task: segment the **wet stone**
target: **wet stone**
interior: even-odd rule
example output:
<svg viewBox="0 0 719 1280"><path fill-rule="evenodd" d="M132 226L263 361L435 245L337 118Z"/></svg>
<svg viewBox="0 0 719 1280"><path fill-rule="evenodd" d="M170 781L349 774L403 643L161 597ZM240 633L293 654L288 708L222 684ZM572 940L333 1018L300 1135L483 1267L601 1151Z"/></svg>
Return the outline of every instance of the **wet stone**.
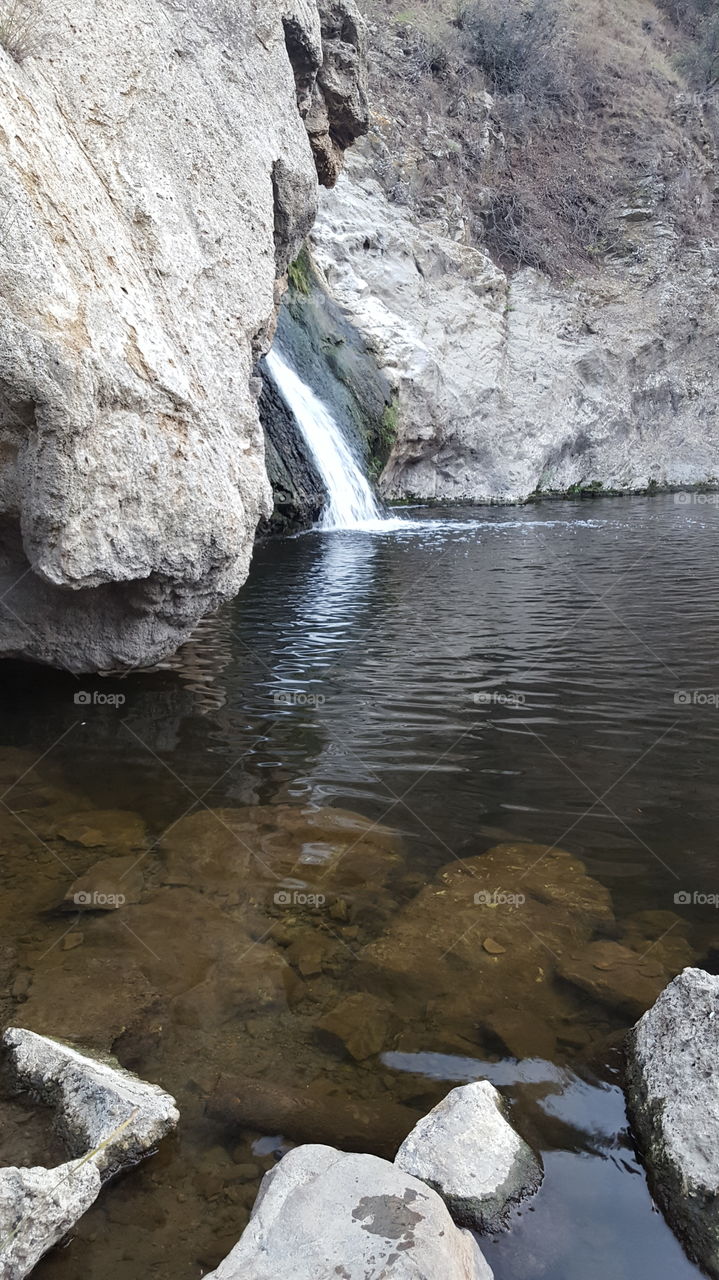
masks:
<svg viewBox="0 0 719 1280"><path fill-rule="evenodd" d="M385 1003L368 993L358 993L347 997L315 1023L318 1039L334 1051L345 1052L359 1062L382 1052L387 1043L392 1023L391 1011Z"/></svg>
<svg viewBox="0 0 719 1280"><path fill-rule="evenodd" d="M559 972L562 978L596 1000L619 1010L630 1017L637 1017L652 1005L670 976L653 949L643 955L616 942L603 940L594 942L581 950L563 957L559 965Z"/></svg>
<svg viewBox="0 0 719 1280"><path fill-rule="evenodd" d="M529 843L500 845L480 856L450 863L392 920L386 932L361 950L354 981L385 999L389 994L400 1014L414 1020L427 1014L446 1029L452 1029L472 1040L478 1027L497 1011L499 994L504 1007L525 1009L530 1002L534 1015L551 1028L574 1011L574 1004L557 985L556 974L562 957L586 946L597 930L614 924L609 891L587 875L582 862L568 852ZM497 944L490 955L482 942L486 938Z"/></svg>
<svg viewBox="0 0 719 1280"><path fill-rule="evenodd" d="M88 848L112 848L120 851L131 850L141 850L147 847L147 836L145 824L139 816L129 811L115 810L88 810L80 813L67 815L57 824L56 833L62 840Z"/></svg>
<svg viewBox="0 0 719 1280"><path fill-rule="evenodd" d="M135 854L126 857L105 859L95 864L73 882L62 901L64 910L91 911L114 911L130 903L137 903L140 899L144 881L141 863Z"/></svg>
<svg viewBox="0 0 719 1280"><path fill-rule="evenodd" d="M453 1090L418 1123L402 1144L395 1159L397 1166L433 1187L444 1199L455 1222L478 1231L492 1232L501 1228L511 1204L536 1191L542 1181L543 1171L538 1158L507 1121L500 1095L488 1081L478 1081Z"/></svg>

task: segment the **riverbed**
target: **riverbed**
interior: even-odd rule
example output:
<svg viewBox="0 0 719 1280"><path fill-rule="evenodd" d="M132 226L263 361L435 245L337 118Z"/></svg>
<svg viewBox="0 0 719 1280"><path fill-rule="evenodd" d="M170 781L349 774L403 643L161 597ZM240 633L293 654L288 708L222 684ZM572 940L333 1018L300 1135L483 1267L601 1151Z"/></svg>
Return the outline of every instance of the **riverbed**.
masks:
<svg viewBox="0 0 719 1280"><path fill-rule="evenodd" d="M411 509L389 527L303 535L258 546L247 587L164 670L101 680L8 667L0 728L3 949L6 1021L114 1049L121 1062L176 1093L183 1119L179 1135L144 1165L108 1187L67 1246L40 1264L42 1280L134 1280L144 1275L192 1280L217 1265L242 1232L261 1177L294 1138L224 1116L217 1098L251 1080L304 1096L340 1129L347 1100L361 1105L381 1149L383 1117L404 1107L409 1123L456 1083L487 1076L505 1093L514 1124L542 1151L547 1175L538 1196L514 1211L508 1231L481 1245L500 1280L685 1280L698 1274L655 1210L626 1126L620 1083L622 1037L651 992L691 961L718 971L716 758L719 741L717 507L711 494L683 495L549 502L517 508ZM348 1057L320 1025L348 995L370 996L372 1053ZM125 899L115 911L62 900L75 881L109 858L124 860L113 891ZM41 1162L43 1131L13 1114L2 1157ZM600 948L616 942L637 958L617 972ZM101 878L82 892L113 892Z"/></svg>

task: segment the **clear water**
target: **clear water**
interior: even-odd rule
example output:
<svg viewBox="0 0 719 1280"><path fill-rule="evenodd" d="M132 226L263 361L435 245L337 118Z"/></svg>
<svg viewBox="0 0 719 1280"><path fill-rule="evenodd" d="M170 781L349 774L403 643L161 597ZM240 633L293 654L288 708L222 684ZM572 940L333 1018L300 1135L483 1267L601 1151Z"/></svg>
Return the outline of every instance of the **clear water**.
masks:
<svg viewBox="0 0 719 1280"><path fill-rule="evenodd" d="M22 667L6 668L0 717L2 929L6 1020L113 1045L122 1062L176 1092L184 1118L180 1132L158 1155L107 1188L66 1247L44 1261L36 1273L45 1280L136 1280L139 1275L195 1280L226 1255L244 1226L261 1175L301 1127L302 1115L232 1125L213 1108L219 1079L303 1093L297 1110L342 1133L342 1099L363 1104L381 1137L390 1104L423 1113L456 1083L487 1075L503 1091L517 1125L543 1153L547 1175L538 1195L514 1213L510 1231L481 1243L499 1280L684 1280L699 1274L655 1210L628 1131L619 1083L621 1039L634 1014L550 975L557 960L495 911L492 934L511 937L492 972L478 932L476 953L461 940L465 907L434 919L458 972L455 991L438 1000L433 938L415 950L419 1010L405 1019L405 991L366 967L367 950L409 918L443 866L488 865L496 845L532 842L567 849L611 895L611 916L598 932L633 941L648 911L655 936L638 949L664 974L690 960L717 967L717 909L692 895L717 893L719 584L716 508L695 496L545 504L521 509L419 512L399 531L319 532L258 547L249 581L236 603L208 622L167 671L80 682ZM80 809L89 828L105 808L133 811L150 830L135 904L79 920L54 913L71 880L102 858L122 853L122 820L109 847L85 847L66 815ZM381 1052L360 1061L342 1058L317 1036L317 1023L345 994L368 989L386 1002L394 1019ZM183 854L171 841L184 815L224 812ZM300 976L298 946L310 955L299 987L287 995L263 991L278 964ZM333 884L348 909L332 915L301 897ZM549 940L562 912L562 877L540 933ZM494 1025L485 1004L501 1015L519 1007L522 1026ZM74 701L80 692L125 698L121 706ZM241 975L260 956L254 1005ZM294 816L307 805L324 815L316 831ZM241 834L227 833L228 809L242 812ZM7 1149L16 1160L19 1138L7 1120ZM67 929L83 934L81 943L65 951ZM337 840L347 852L334 881ZM468 981L475 958L483 978ZM497 875L496 889L518 889Z"/></svg>
<svg viewBox="0 0 719 1280"><path fill-rule="evenodd" d="M365 526L383 527L383 515L366 475L330 411L291 367L277 350L273 349L267 356L266 363L285 402L291 409L324 484L328 496L319 523L324 530L350 529Z"/></svg>

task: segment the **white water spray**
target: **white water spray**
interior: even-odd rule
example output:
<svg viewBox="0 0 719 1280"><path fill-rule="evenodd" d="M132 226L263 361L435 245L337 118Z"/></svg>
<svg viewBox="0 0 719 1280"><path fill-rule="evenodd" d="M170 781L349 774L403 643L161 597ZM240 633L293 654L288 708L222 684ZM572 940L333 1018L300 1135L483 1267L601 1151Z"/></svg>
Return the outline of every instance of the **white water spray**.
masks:
<svg viewBox="0 0 719 1280"><path fill-rule="evenodd" d="M266 357L267 365L284 400L293 413L326 489L328 498L318 526L326 530L336 529L375 528L387 523L372 491L370 484L331 413L277 351L272 350Z"/></svg>

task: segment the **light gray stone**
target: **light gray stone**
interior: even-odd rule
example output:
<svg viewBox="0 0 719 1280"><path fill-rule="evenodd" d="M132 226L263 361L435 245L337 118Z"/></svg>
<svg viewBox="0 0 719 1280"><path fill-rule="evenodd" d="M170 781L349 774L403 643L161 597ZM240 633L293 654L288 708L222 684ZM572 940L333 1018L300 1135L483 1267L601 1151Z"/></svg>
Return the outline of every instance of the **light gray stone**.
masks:
<svg viewBox="0 0 719 1280"><path fill-rule="evenodd" d="M117 1064L81 1053L68 1044L23 1029L11 1028L4 1033L3 1041L11 1081L20 1089L27 1090L56 1109L58 1126L69 1153L79 1157L105 1143L114 1132L121 1129L93 1158L104 1178L138 1161L178 1124L179 1117L174 1098L156 1085L143 1081Z"/></svg>
<svg viewBox="0 0 719 1280"><path fill-rule="evenodd" d="M538 1189L544 1172L538 1158L505 1118L501 1096L488 1081L478 1081L453 1089L411 1132L400 1147L395 1160L397 1166L435 1189L443 1197L456 1223L481 1231L490 1232L501 1228L510 1205Z"/></svg>
<svg viewBox="0 0 719 1280"><path fill-rule="evenodd" d="M300 1280L365 1280L385 1277L397 1280L492 1280L492 1273L472 1236L454 1225L443 1202L430 1188L391 1164L373 1156L343 1153L327 1146L309 1145L293 1149L264 1179L249 1224L237 1246L208 1280L278 1280L279 1276Z"/></svg>
<svg viewBox="0 0 719 1280"><path fill-rule="evenodd" d="M0 599L0 655L27 657L80 671L124 668L161 659L187 638L200 617L237 592L246 578L258 518L271 512L253 370L271 342L282 276L312 225L318 195L314 149L325 181L335 180L342 147L367 126L359 27L352 0L331 0L325 19L328 64L324 67L320 11L313 0L191 0L181 6L158 0L69 0L52 13L52 36L21 67L0 47ZM305 122L311 100L317 107L310 140Z"/></svg>
<svg viewBox="0 0 719 1280"><path fill-rule="evenodd" d="M714 409L719 393L716 358L716 252L714 246L688 247L657 220L643 224L641 251L629 263L604 263L602 270L557 283L528 267L507 275L484 251L470 244L452 212L453 190L431 189L436 216L424 218L408 204L391 202L374 176L374 153L365 145L353 152L335 190L322 193L312 239L315 257L333 298L343 307L393 389L397 412L397 438L379 484L386 497L517 502L538 490L564 491L581 484L626 490L642 489L651 483L676 486L715 481L719 471L719 440ZM440 132L444 124L438 111L432 125Z"/></svg>
<svg viewBox="0 0 719 1280"><path fill-rule="evenodd" d="M3 1034L4 1066L9 1085L55 1108L57 1128L72 1159L54 1168L0 1168L0 1272L3 1280L23 1280L43 1255L65 1235L99 1195L103 1182L121 1169L133 1165L154 1148L158 1141L174 1128L180 1118L173 1098L155 1085L143 1081L111 1062L83 1054L65 1043L18 1028L9 1029Z"/></svg>
<svg viewBox="0 0 719 1280"><path fill-rule="evenodd" d="M77 1160L52 1168L0 1168L0 1273L4 1280L20 1280L31 1272L44 1253L61 1240L98 1197L101 1187L101 1175L94 1159L83 1163Z"/></svg>
<svg viewBox="0 0 719 1280"><path fill-rule="evenodd" d="M688 967L666 988L628 1036L626 1089L629 1113L654 1194L673 1229L710 1277L719 1278L719 977Z"/></svg>

